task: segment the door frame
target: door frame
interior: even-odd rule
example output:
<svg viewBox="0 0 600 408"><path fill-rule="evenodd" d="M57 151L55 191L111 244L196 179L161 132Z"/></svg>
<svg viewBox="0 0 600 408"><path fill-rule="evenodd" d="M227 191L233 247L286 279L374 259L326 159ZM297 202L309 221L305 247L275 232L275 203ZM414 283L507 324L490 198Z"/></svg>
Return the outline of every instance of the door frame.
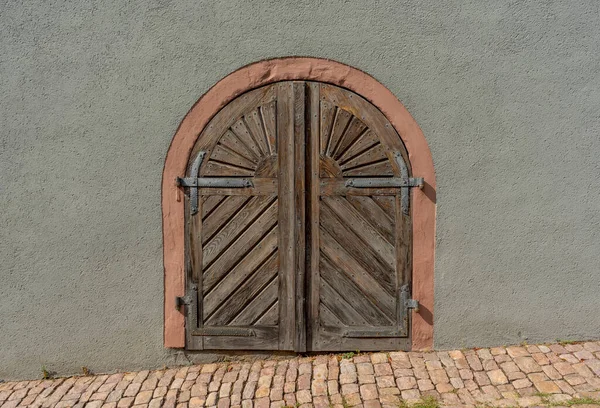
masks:
<svg viewBox="0 0 600 408"><path fill-rule="evenodd" d="M257 62L239 69L222 79L200 98L186 115L174 135L167 153L162 178L163 256L164 268L164 346L170 348L185 348L185 318L181 308L176 305L176 298L185 295L185 222L183 192L176 182L176 178L185 174L191 151L203 129L218 111L239 95L250 90L279 81L301 80L327 83L351 90L369 101L383 113L400 136L406 148L413 174L424 179L424 189L411 189L412 233L413 248L412 255L412 297L420 302L419 311L413 315L411 327L412 350L430 349L433 345L434 261L435 242L436 192L435 172L429 146L419 126L395 95L374 78L359 70L335 61L306 57L288 57Z"/></svg>

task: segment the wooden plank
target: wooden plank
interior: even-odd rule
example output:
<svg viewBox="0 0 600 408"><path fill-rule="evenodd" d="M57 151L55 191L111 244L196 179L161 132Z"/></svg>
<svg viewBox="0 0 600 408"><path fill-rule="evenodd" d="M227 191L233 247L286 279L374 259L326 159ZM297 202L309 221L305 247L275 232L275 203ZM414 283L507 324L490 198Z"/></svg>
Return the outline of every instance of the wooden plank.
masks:
<svg viewBox="0 0 600 408"><path fill-rule="evenodd" d="M405 337L379 338L361 338L343 337L343 332L349 329L338 326L324 326L319 329L319 333L318 349L323 352L338 352L352 350L368 351L403 350L410 350L410 339Z"/></svg>
<svg viewBox="0 0 600 408"><path fill-rule="evenodd" d="M265 314L258 318L254 325L259 326L274 326L278 325L279 321L279 308L278 303L276 300L273 304Z"/></svg>
<svg viewBox="0 0 600 408"><path fill-rule="evenodd" d="M339 163L342 165L356 156L360 154L364 151L380 143L378 138L370 129L361 133L359 137L340 155L339 159Z"/></svg>
<svg viewBox="0 0 600 408"><path fill-rule="evenodd" d="M219 140L219 144L225 148L229 150L242 157L249 162L253 163L255 167L258 163L258 160L248 146L241 141L231 130L227 130L224 134Z"/></svg>
<svg viewBox="0 0 600 408"><path fill-rule="evenodd" d="M261 157L265 157L270 155L271 153L267 139L264 133L262 124L261 119L259 116L259 106L250 113L244 116L244 122L251 135L253 139L259 147L262 153Z"/></svg>
<svg viewBox="0 0 600 408"><path fill-rule="evenodd" d="M201 208L199 212L202 213L202 218L204 219L223 202L228 196L221 196L215 195L213 196L200 196L200 206Z"/></svg>
<svg viewBox="0 0 600 408"><path fill-rule="evenodd" d="M347 200L360 214L363 218L369 222L371 226L379 232L390 244L395 245L395 216L392 220L385 211L369 196L348 196Z"/></svg>
<svg viewBox="0 0 600 408"><path fill-rule="evenodd" d="M356 142L361 135L367 128L358 118L354 117L353 116L344 135L340 141L338 146L331 155L335 160L339 160L340 156L353 144Z"/></svg>
<svg viewBox="0 0 600 408"><path fill-rule="evenodd" d="M388 160L388 157L386 153L387 149L379 143L370 147L366 150L355 156L341 165L343 171L347 170L363 165L383 160Z"/></svg>
<svg viewBox="0 0 600 408"><path fill-rule="evenodd" d="M296 290L294 277L295 259L295 216L294 181L294 93L293 82L282 82L277 85L277 130L279 169L279 252L280 256L279 287L280 326L279 350L290 350L294 348L295 330L295 310L294 299Z"/></svg>
<svg viewBox="0 0 600 408"><path fill-rule="evenodd" d="M271 196L276 196L278 193L278 182L277 178L257 178L252 178L253 187L235 188L217 188L213 187L199 188L198 190L200 195L207 196L215 195L220 196L230 196L234 195L247 196L256 196L260 195Z"/></svg>
<svg viewBox="0 0 600 408"><path fill-rule="evenodd" d="M366 325L369 323L354 309L355 305L348 302L337 292L332 288L328 282L321 278L320 283L320 290L321 296L320 301L341 321L348 326L361 326Z"/></svg>
<svg viewBox="0 0 600 408"><path fill-rule="evenodd" d="M211 158L208 162L204 168L203 172L203 176L207 176L211 177L218 176L243 177L252 177L254 174L254 169L245 168L230 164L216 161Z"/></svg>
<svg viewBox="0 0 600 408"><path fill-rule="evenodd" d="M222 144L218 144L212 152L209 159L237 166L245 169L254 170L256 169L256 164L242 155L233 150L228 148ZM222 176L219 173L218 176Z"/></svg>
<svg viewBox="0 0 600 408"><path fill-rule="evenodd" d="M212 237L216 231L225 226L229 219L233 216L249 201L249 197L239 196L226 196L226 197L222 204L213 211L210 215L203 219L202 230L202 242L205 243Z"/></svg>
<svg viewBox="0 0 600 408"><path fill-rule="evenodd" d="M347 169L342 172L344 177L356 177L375 176L379 177L384 176L393 176L394 173L391 162L386 158L379 161L369 163Z"/></svg>
<svg viewBox="0 0 600 408"><path fill-rule="evenodd" d="M233 217L223 220L223 226L214 237L204 244L203 251L204 258L203 261L203 268L208 268L231 244L236 239L247 230L256 226L255 220L264 212L269 208L272 213L276 213L276 207L272 204L276 201L273 198L265 196L253 197L244 205L240 207L236 214Z"/></svg>
<svg viewBox="0 0 600 408"><path fill-rule="evenodd" d="M329 140L337 112L337 109L334 104L328 101L320 101L320 137L319 141L320 145L320 153L325 155L326 150L329 143Z"/></svg>
<svg viewBox="0 0 600 408"><path fill-rule="evenodd" d="M331 132L327 149L327 156L333 157L333 153L337 148L340 142L346 131L352 117L352 115L350 112L343 110L339 109Z"/></svg>
<svg viewBox="0 0 600 408"><path fill-rule="evenodd" d="M223 276L221 280L216 283L212 281L208 281L204 291L204 306L205 316L214 312L214 310L222 304L233 291L237 288L263 263L271 256L275 253L277 246L278 230L274 228L250 251L244 255L241 261Z"/></svg>
<svg viewBox="0 0 600 408"><path fill-rule="evenodd" d="M396 302L395 297L389 294L389 288L385 288L366 271L362 265L351 255L328 233L321 229L321 234L320 239L322 252L326 256L341 270L347 272L352 280L363 292L366 297L387 315L394 315L396 311Z"/></svg>
<svg viewBox="0 0 600 408"><path fill-rule="evenodd" d="M386 214L389 218L396 222L396 203L395 196L391 197L392 196L382 196L374 195L370 197Z"/></svg>
<svg viewBox="0 0 600 408"><path fill-rule="evenodd" d="M344 323L327 308L323 303L319 303L319 323L322 325L330 325L340 327L344 326ZM314 337L318 336L318 334Z"/></svg>
<svg viewBox="0 0 600 408"><path fill-rule="evenodd" d="M294 217L294 235L295 247L294 274L295 280L294 291L290 293L295 300L295 310L289 313L293 322L289 324L294 325L295 335L293 339L294 350L298 352L306 352L305 289L305 270L306 264L305 207L306 197L305 174L306 153L305 149L306 141L305 118L306 91L304 82L293 82L294 126L294 204L295 208Z"/></svg>
<svg viewBox="0 0 600 408"><path fill-rule="evenodd" d="M253 159L259 160L265 156L265 152L262 152L257 142L250 133L245 124L242 118L238 119L231 128L233 132L239 139L248 149L252 153Z"/></svg>
<svg viewBox="0 0 600 408"><path fill-rule="evenodd" d="M345 300L352 305L355 309L366 321L371 326L379 325L383 326L388 325L393 325L396 319L394 314L387 316L365 297L362 291L344 272L340 272L337 268L328 258L321 256L320 265L321 279L325 281Z"/></svg>
<svg viewBox="0 0 600 408"><path fill-rule="evenodd" d="M364 244L373 248L375 252L391 269L395 269L395 249L393 245L388 242L374 229L370 225L367 221L363 219L360 215L344 197L337 197L333 196L324 198L322 201L337 214L338 218L346 221L346 225L350 227L357 237L361 239Z"/></svg>
<svg viewBox="0 0 600 408"><path fill-rule="evenodd" d="M204 341L204 349L223 350L278 350L279 346L278 341L280 331L278 327L263 327L251 326L252 331L256 335L252 337L232 336L200 336Z"/></svg>
<svg viewBox="0 0 600 408"><path fill-rule="evenodd" d="M376 254L370 245L365 245L362 241L357 238L355 233L350 228L344 219L340 219L335 212L325 205L322 205L320 219L321 228L328 232L335 240L353 256L371 276L380 283L381 287L393 296L395 287L394 270L379 257Z"/></svg>
<svg viewBox="0 0 600 408"><path fill-rule="evenodd" d="M277 151L276 134L276 110L277 108L276 101L264 105L259 108L262 123L267 140L269 144L269 152L274 155Z"/></svg>
<svg viewBox="0 0 600 408"><path fill-rule="evenodd" d="M247 230L234 241L232 245L207 268L205 270L203 276L203 280L207 290L210 290L215 283L222 279L231 269L235 265L242 259L244 255L254 247L276 226L277 220L277 209L276 205L271 205Z"/></svg>
<svg viewBox="0 0 600 408"><path fill-rule="evenodd" d="M319 280L319 260L320 256L319 245L319 190L321 133L323 124L323 108L320 104L320 85L311 81L308 85L309 120L307 140L308 144L307 165L308 169L306 173L307 181L307 206L310 216L307 221L306 227L307 245L308 251L306 263L307 267L306 271L308 282L305 286L307 290L305 302L306 306L306 341L307 349L315 349L315 342L317 338L317 333L319 318Z"/></svg>
<svg viewBox="0 0 600 408"><path fill-rule="evenodd" d="M237 289L228 297L227 301L205 320L204 324L210 326L228 325L268 284L273 284L277 287L277 280L276 278L279 266L279 257L274 253L270 258Z"/></svg>
<svg viewBox="0 0 600 408"><path fill-rule="evenodd" d="M273 304L277 303L278 298L279 284L276 278L269 282L265 288L259 293L254 296L250 301L229 324L234 325L254 325L257 320L271 309ZM278 318L279 310L276 310L276 314Z"/></svg>

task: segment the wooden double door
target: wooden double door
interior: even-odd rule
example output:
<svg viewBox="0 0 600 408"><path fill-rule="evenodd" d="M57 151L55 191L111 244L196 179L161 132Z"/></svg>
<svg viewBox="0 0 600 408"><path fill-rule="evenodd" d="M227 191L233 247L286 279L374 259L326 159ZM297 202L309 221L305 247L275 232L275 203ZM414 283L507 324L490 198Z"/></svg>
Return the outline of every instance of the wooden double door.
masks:
<svg viewBox="0 0 600 408"><path fill-rule="evenodd" d="M192 152L187 176L179 181L186 189L187 278L185 303L187 349L215 349L323 351L408 349L410 317L406 305L409 295L411 249L410 188L400 186L410 173L405 149L399 136L381 112L360 96L342 88L317 82L290 81L272 84L240 95L221 110L202 132Z"/></svg>

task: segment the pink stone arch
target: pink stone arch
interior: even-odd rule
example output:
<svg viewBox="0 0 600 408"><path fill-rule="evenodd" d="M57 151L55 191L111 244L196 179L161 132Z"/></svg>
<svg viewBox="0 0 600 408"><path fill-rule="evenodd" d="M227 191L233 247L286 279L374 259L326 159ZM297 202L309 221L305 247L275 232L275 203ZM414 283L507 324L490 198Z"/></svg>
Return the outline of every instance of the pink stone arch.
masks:
<svg viewBox="0 0 600 408"><path fill-rule="evenodd" d="M183 119L172 140L166 158L162 181L162 201L164 268L164 347L180 348L185 346L185 329L184 316L175 306L175 296L184 296L184 205L181 192L175 183L176 177L184 175L192 148L203 129L214 115L237 96L247 91L275 82L289 80L307 80L328 83L349 89L367 99L384 114L397 131L406 147L414 177L424 177L425 185L422 190L416 189L412 190L413 252L412 295L420 304L419 312L414 314L412 325L412 350L432 348L433 341L434 265L436 206L436 187L434 166L429 147L421 130L414 119L393 93L371 76L355 68L330 60L305 57L288 57L257 62L239 69L221 80L199 99Z"/></svg>

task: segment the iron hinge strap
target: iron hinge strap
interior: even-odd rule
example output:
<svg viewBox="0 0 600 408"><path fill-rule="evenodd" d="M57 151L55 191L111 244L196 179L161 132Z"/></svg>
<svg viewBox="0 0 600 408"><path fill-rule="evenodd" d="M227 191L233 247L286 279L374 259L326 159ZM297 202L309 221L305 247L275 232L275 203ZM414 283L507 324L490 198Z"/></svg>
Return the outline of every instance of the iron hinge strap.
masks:
<svg viewBox="0 0 600 408"><path fill-rule="evenodd" d="M192 216L198 213L198 188L242 188L253 187L253 184L251 180L246 178L206 177L198 177L200 168L206 156L206 151L199 151L192 163L190 170L191 177L177 177L176 182L179 187L184 187L189 188L190 206L190 212Z"/></svg>
<svg viewBox="0 0 600 408"><path fill-rule="evenodd" d="M204 188L202 187L213 188L238 188L253 187L252 179L244 178L235 178L213 177L206 177L196 178L192 177L180 178L178 176L177 181L179 187L197 187Z"/></svg>
<svg viewBox="0 0 600 408"><path fill-rule="evenodd" d="M400 187L408 188L413 187L417 187L422 188L424 183L424 179L419 177L420 178L409 177L411 178L405 178L391 177L392 178L375 177L371 178L367 177L362 178L352 178L346 179L345 184L346 187L363 188L377 188Z"/></svg>

